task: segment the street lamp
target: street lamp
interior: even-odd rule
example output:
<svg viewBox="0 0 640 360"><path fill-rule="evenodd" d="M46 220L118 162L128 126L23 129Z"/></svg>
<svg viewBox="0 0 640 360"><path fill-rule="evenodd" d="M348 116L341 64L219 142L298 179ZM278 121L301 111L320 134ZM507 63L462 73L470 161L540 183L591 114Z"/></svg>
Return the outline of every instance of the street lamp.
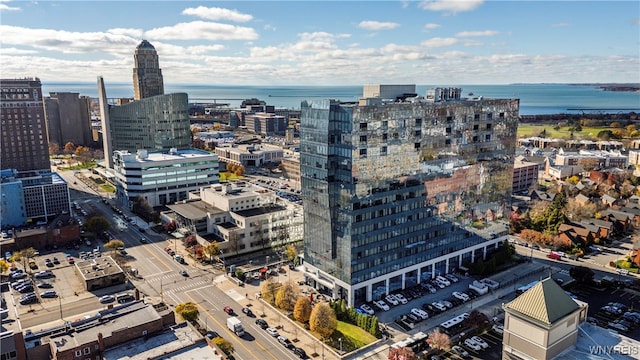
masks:
<svg viewBox="0 0 640 360"><path fill-rule="evenodd" d="M340 338L338 339L340 346L340 353L344 352L343 351L342 342L342 338Z"/></svg>

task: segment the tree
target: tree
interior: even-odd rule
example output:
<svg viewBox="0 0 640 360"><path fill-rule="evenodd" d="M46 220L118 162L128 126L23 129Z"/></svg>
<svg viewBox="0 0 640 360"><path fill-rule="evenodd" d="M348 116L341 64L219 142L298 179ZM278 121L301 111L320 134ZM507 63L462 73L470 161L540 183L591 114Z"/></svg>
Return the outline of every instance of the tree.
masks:
<svg viewBox="0 0 640 360"><path fill-rule="evenodd" d="M449 351L451 345L451 341L450 337L446 334L441 332L437 327L435 330L429 333L428 337L426 341L429 346L437 350L444 351Z"/></svg>
<svg viewBox="0 0 640 360"><path fill-rule="evenodd" d="M58 155L60 151L60 145L54 142L49 142L49 155L51 156Z"/></svg>
<svg viewBox="0 0 640 360"><path fill-rule="evenodd" d="M332 335L335 330L337 326L337 321L335 313L333 309L326 303L317 303L314 307L310 315L309 324L310 330L318 334L323 340L328 338Z"/></svg>
<svg viewBox="0 0 640 360"><path fill-rule="evenodd" d="M466 319L462 321L463 326L476 328L483 329L488 328L490 323L488 317L483 313L476 310L473 310Z"/></svg>
<svg viewBox="0 0 640 360"><path fill-rule="evenodd" d="M299 290L295 283L288 282L281 286L276 295L275 302L277 307L283 310L288 312L294 310L295 305L297 299L299 295Z"/></svg>
<svg viewBox="0 0 640 360"><path fill-rule="evenodd" d="M579 266L573 266L569 271L569 275L577 281L575 282L582 283L591 283L593 280L594 274L593 270L587 267Z"/></svg>
<svg viewBox="0 0 640 360"><path fill-rule="evenodd" d="M240 238L238 233L234 231L230 231L228 237L229 237L228 242L229 240L229 246L234 250L237 255L238 253L239 243Z"/></svg>
<svg viewBox="0 0 640 360"><path fill-rule="evenodd" d="M179 304L175 307L175 312L180 315L183 319L192 323L196 321L199 315L199 311L197 305L191 302L187 302Z"/></svg>
<svg viewBox="0 0 640 360"><path fill-rule="evenodd" d="M221 253L220 250L219 246L217 242L216 242L208 244L204 248L204 253L208 256L210 261L212 260L213 256L217 256Z"/></svg>
<svg viewBox="0 0 640 360"><path fill-rule="evenodd" d="M228 355L232 354L235 350L232 343L229 341L223 338L218 336L213 339L214 344L221 350L226 354Z"/></svg>
<svg viewBox="0 0 640 360"><path fill-rule="evenodd" d="M91 216L86 222L84 226L89 231L98 234L103 232L109 229L110 225L107 219L101 216Z"/></svg>
<svg viewBox="0 0 640 360"><path fill-rule="evenodd" d="M188 236L184 239L184 243L186 247L191 247L196 245L197 244L197 240L194 234Z"/></svg>
<svg viewBox="0 0 640 360"><path fill-rule="evenodd" d="M298 321L302 323L308 323L312 309L310 299L305 296L300 296L296 302L293 313L294 318Z"/></svg>
<svg viewBox="0 0 640 360"><path fill-rule="evenodd" d="M153 208L147 199L141 196L137 196L133 203L132 212L149 221L155 221L155 213Z"/></svg>
<svg viewBox="0 0 640 360"><path fill-rule="evenodd" d="M176 222L173 220L171 220L163 225L164 230L168 233L174 232L177 228Z"/></svg>
<svg viewBox="0 0 640 360"><path fill-rule="evenodd" d="M411 348L407 347L401 347L397 348L391 348L388 357L389 360L417 360L417 357Z"/></svg>
<svg viewBox="0 0 640 360"><path fill-rule="evenodd" d="M262 283L261 288L261 297L266 301L271 304L275 304L275 295L277 290L280 285L274 278L270 277Z"/></svg>
<svg viewBox="0 0 640 360"><path fill-rule="evenodd" d="M288 245L285 250L285 254L286 258L290 261L292 261L296 258L298 253L296 247L293 245Z"/></svg>
<svg viewBox="0 0 640 360"><path fill-rule="evenodd" d="M79 146L74 150L76 161L83 163L85 163L89 161L91 157L90 156L90 149L83 146Z"/></svg>
<svg viewBox="0 0 640 360"><path fill-rule="evenodd" d="M4 259L0 259L0 274L2 274L6 272L9 268L10 266L8 262Z"/></svg>
<svg viewBox="0 0 640 360"><path fill-rule="evenodd" d="M67 142L64 147L64 153L69 155L74 153L76 148L74 144L71 142Z"/></svg>
<svg viewBox="0 0 640 360"><path fill-rule="evenodd" d="M237 176L243 176L245 171L245 170L244 166L239 165L235 170L234 173Z"/></svg>
<svg viewBox="0 0 640 360"><path fill-rule="evenodd" d="M117 250L116 249L124 247L124 242L121 240L114 239L112 240L111 240L104 245L105 248L110 249L113 251Z"/></svg>
<svg viewBox="0 0 640 360"><path fill-rule="evenodd" d="M19 258L15 261L21 261L24 269L28 269L28 265L29 261L35 257L35 250L33 247L29 247L21 250L17 252Z"/></svg>

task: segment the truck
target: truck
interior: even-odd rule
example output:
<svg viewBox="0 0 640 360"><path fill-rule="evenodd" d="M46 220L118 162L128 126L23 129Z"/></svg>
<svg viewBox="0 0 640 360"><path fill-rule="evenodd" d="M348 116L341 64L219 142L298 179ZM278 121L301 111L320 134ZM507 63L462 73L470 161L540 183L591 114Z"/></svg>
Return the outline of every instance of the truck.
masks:
<svg viewBox="0 0 640 360"><path fill-rule="evenodd" d="M236 335L240 337L244 335L244 330L241 322L238 318L234 317L231 317L227 318L227 325L228 329L235 333Z"/></svg>

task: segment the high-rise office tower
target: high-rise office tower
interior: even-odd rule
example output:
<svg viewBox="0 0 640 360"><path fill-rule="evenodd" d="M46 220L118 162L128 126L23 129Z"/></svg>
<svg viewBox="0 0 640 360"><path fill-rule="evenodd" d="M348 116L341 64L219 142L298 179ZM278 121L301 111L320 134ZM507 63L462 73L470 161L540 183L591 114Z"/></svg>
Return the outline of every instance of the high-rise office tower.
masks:
<svg viewBox="0 0 640 360"><path fill-rule="evenodd" d="M1 128L0 169L14 169L21 171L37 170L46 172L50 172L49 152L40 78L25 78L21 79L0 79L0 124Z"/></svg>
<svg viewBox="0 0 640 360"><path fill-rule="evenodd" d="M134 99L139 100L150 97L164 94L163 78L159 63L158 55L153 45L144 39L136 48L134 55L133 84L134 86Z"/></svg>
<svg viewBox="0 0 640 360"><path fill-rule="evenodd" d="M328 100L302 104L300 153L302 191L304 202L304 262L307 281L319 289L323 288L335 298L345 298L351 306L380 298L393 291L408 288L433 277L446 274L491 254L506 239L519 107L519 99L462 99L458 88L429 90L425 97L416 96L414 85L365 86L364 96L357 104Z"/></svg>
<svg viewBox="0 0 640 360"><path fill-rule="evenodd" d="M81 96L77 93L63 92L60 93L52 92L49 97L44 97L44 106L48 137L49 142L58 144L62 150L66 143L71 142L75 145L89 146L93 145L93 140L91 130L90 98L86 96Z"/></svg>

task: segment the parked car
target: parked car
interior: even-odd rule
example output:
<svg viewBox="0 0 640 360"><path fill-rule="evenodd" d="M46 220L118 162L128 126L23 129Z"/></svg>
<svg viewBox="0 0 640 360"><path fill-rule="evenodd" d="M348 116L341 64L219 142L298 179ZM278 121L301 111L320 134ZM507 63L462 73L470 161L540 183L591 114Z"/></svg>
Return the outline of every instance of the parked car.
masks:
<svg viewBox="0 0 640 360"><path fill-rule="evenodd" d="M366 314L370 315L374 315L375 313L373 309L369 306L366 304L362 304L360 307L360 309L364 311Z"/></svg>
<svg viewBox="0 0 640 360"><path fill-rule="evenodd" d="M243 313L248 316L253 316L252 310L247 307L243 307L242 310Z"/></svg>
<svg viewBox="0 0 640 360"><path fill-rule="evenodd" d="M443 312L447 310L447 307L442 304L443 303L438 302L435 302L431 303L431 305L441 312Z"/></svg>
<svg viewBox="0 0 640 360"><path fill-rule="evenodd" d="M277 339L279 343L280 343L287 348L293 350L295 347L288 338L287 338L283 336L278 336Z"/></svg>
<svg viewBox="0 0 640 360"><path fill-rule="evenodd" d="M415 308L412 308L411 311L414 315L421 317L424 321L425 320L429 317L427 313L423 310Z"/></svg>
<svg viewBox="0 0 640 360"><path fill-rule="evenodd" d="M399 303L399 302L396 297L392 294L387 294L385 298L386 302L387 302L393 305L398 305Z"/></svg>
<svg viewBox="0 0 640 360"><path fill-rule="evenodd" d="M475 342L475 343L479 345L484 349L488 348L489 346L487 342L485 340L478 336L474 336L470 338Z"/></svg>
<svg viewBox="0 0 640 360"><path fill-rule="evenodd" d="M265 320L261 319L256 319L255 323L263 329L267 329L269 327L267 322Z"/></svg>
<svg viewBox="0 0 640 360"><path fill-rule="evenodd" d="M40 282L35 285L39 288L52 288L53 286L53 285L47 282Z"/></svg>
<svg viewBox="0 0 640 360"><path fill-rule="evenodd" d="M53 290L50 290L42 292L41 291L40 296L43 298L53 298L57 297L57 293Z"/></svg>
<svg viewBox="0 0 640 360"><path fill-rule="evenodd" d="M16 272L11 275L12 280L13 279L23 279L29 276L26 273L22 272Z"/></svg>
<svg viewBox="0 0 640 360"><path fill-rule="evenodd" d="M41 271L35 274L34 277L38 279L48 278L53 276L53 272L49 270L43 270L45 271Z"/></svg>
<svg viewBox="0 0 640 360"><path fill-rule="evenodd" d="M99 302L104 304L114 302L115 300L115 296L111 295L105 295L99 298Z"/></svg>
<svg viewBox="0 0 640 360"><path fill-rule="evenodd" d="M454 283L457 283L459 280L455 275L451 274L446 274L445 277L449 280Z"/></svg>
<svg viewBox="0 0 640 360"><path fill-rule="evenodd" d="M270 328L266 328L266 332L272 336L275 337L279 336L279 334L277 330L273 328L269 327Z"/></svg>
<svg viewBox="0 0 640 360"><path fill-rule="evenodd" d="M229 306L225 306L223 309L227 314L232 315L234 312L234 310Z"/></svg>
<svg viewBox="0 0 640 360"><path fill-rule="evenodd" d="M437 289L432 285L428 283L423 283L422 285L428 292L432 293L436 293L437 291Z"/></svg>
<svg viewBox="0 0 640 360"><path fill-rule="evenodd" d="M407 304L408 302L408 301L403 295L398 293L394 295L398 301L402 304Z"/></svg>
<svg viewBox="0 0 640 360"><path fill-rule="evenodd" d="M504 327L502 325L496 324L492 326L492 330L496 332L496 333L503 334L504 332Z"/></svg>
<svg viewBox="0 0 640 360"><path fill-rule="evenodd" d="M307 359L307 355L304 349L297 347L294 349L293 350L294 354L298 356L299 358L303 359Z"/></svg>
<svg viewBox="0 0 640 360"><path fill-rule="evenodd" d="M391 308L382 300L377 300L379 301L374 301L374 305L379 309L383 311L387 311Z"/></svg>
<svg viewBox="0 0 640 360"><path fill-rule="evenodd" d="M468 295L464 293L459 292L455 291L457 292L453 292L452 295L453 296L463 301L464 302L469 301L470 299Z"/></svg>
<svg viewBox="0 0 640 360"><path fill-rule="evenodd" d="M464 341L464 345L471 349L475 351L478 351L482 350L482 347L470 338L469 338Z"/></svg>
<svg viewBox="0 0 640 360"><path fill-rule="evenodd" d="M454 345L451 349L452 352L464 358L466 358L470 356L468 352L461 347L457 345Z"/></svg>
<svg viewBox="0 0 640 360"><path fill-rule="evenodd" d="M56 257L53 258L53 263L57 265L58 264L60 264L60 262L58 258Z"/></svg>

